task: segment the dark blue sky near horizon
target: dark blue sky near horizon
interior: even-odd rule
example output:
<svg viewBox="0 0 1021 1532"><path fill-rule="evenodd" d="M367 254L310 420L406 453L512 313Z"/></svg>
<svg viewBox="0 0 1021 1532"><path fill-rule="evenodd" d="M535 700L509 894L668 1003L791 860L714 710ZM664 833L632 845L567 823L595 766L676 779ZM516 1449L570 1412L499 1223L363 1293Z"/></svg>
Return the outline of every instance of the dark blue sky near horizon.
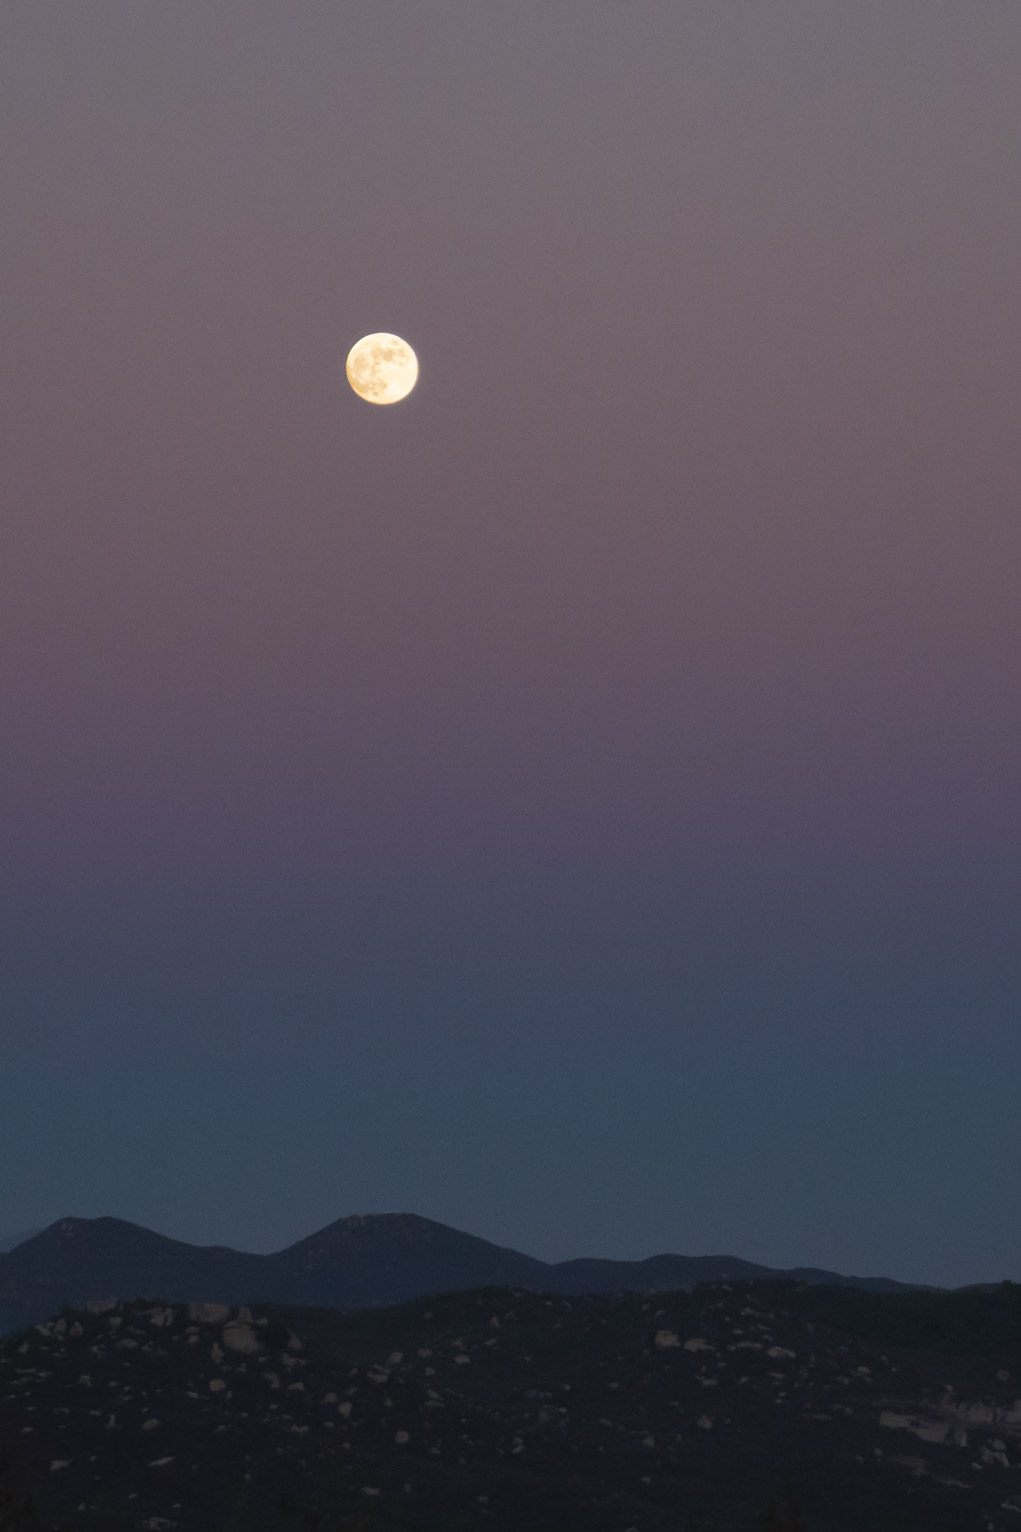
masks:
<svg viewBox="0 0 1021 1532"><path fill-rule="evenodd" d="M1021 1276L1021 1236L1011 1216L1021 1167L1021 770L1021 16L1013 0L771 0L514 0L298 0L6 2L0 27L0 1231L111 1213L177 1238L267 1253L351 1212L413 1211L546 1259L716 1253L950 1286ZM405 335L420 358L416 390L388 409L356 400L342 376L348 347L378 328Z"/></svg>

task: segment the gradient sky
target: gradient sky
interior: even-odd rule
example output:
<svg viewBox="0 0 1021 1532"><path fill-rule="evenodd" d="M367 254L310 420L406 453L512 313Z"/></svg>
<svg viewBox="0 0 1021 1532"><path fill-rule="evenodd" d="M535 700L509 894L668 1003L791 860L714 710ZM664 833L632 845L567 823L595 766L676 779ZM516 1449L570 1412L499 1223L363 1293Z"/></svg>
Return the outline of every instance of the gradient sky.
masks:
<svg viewBox="0 0 1021 1532"><path fill-rule="evenodd" d="M1016 0L512 0L88 0L3 0L0 45L0 1230L113 1214L181 1239L267 1253L351 1212L413 1211L547 1259L717 1253L947 1285L1021 1278L1021 807L1021 16ZM388 409L361 403L343 380L348 347L374 329L405 335L421 362L417 389Z"/></svg>

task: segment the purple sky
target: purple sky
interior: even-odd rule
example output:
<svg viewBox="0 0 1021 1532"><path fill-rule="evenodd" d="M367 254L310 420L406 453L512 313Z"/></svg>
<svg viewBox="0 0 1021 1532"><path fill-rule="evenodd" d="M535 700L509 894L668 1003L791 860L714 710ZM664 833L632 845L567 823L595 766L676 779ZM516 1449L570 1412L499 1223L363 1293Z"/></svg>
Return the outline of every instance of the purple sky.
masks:
<svg viewBox="0 0 1021 1532"><path fill-rule="evenodd" d="M2 1229L113 1213L183 1239L271 1251L349 1212L414 1211L545 1258L717 1253L950 1285L1021 1277L1015 1195L1021 1170L1021 21L1016 0L638 0L261 0L5 0L0 17L0 1130ZM347 349L374 329L403 334L420 357L417 389L388 409L359 402L343 379Z"/></svg>

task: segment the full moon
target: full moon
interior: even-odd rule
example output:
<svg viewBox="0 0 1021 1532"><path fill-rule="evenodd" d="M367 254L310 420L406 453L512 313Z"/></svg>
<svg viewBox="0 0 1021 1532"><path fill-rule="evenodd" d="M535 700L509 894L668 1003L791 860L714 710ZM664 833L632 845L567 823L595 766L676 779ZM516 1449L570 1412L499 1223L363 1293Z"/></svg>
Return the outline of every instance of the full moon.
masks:
<svg viewBox="0 0 1021 1532"><path fill-rule="evenodd" d="M346 374L351 387L360 398L375 404L390 404L405 398L415 385L418 374L418 363L414 350L401 338L385 331L364 336L351 349L346 360Z"/></svg>

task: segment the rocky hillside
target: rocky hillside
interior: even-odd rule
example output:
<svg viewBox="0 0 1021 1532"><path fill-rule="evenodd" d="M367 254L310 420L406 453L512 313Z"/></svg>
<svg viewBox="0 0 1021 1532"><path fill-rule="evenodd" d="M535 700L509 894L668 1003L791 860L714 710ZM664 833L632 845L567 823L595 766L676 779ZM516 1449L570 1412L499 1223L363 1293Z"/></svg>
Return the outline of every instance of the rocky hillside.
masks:
<svg viewBox="0 0 1021 1532"><path fill-rule="evenodd" d="M571 1298L518 1286L434 1294L392 1308L348 1312L267 1304L173 1303L160 1293L134 1303L94 1302L13 1336L0 1347L0 1455L10 1453L19 1486L35 1503L38 1525L96 1532L135 1528L161 1532L270 1532L287 1527L341 1528L355 1511L386 1532L752 1532L758 1512L790 1482L810 1532L1018 1532L1021 1503L1021 1288L1006 1284L992 1293L878 1295L829 1285L752 1280L653 1293L610 1292Z"/></svg>

